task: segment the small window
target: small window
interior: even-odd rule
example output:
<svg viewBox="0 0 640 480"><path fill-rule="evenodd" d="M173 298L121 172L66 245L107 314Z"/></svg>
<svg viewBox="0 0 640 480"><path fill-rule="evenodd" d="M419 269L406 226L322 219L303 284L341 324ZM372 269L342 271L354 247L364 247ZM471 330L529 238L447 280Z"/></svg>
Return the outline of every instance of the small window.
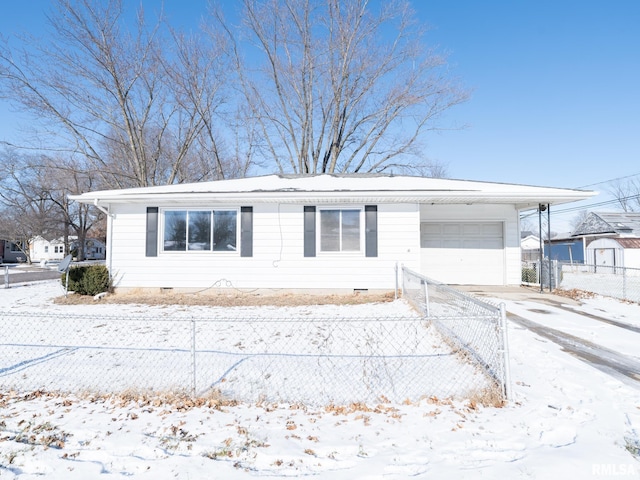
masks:
<svg viewBox="0 0 640 480"><path fill-rule="evenodd" d="M183 210L179 211L167 210L164 214L163 251L237 251L237 223L238 215L236 210Z"/></svg>
<svg viewBox="0 0 640 480"><path fill-rule="evenodd" d="M236 251L237 247L236 243L237 237L237 211L213 211L214 221L214 242L213 251Z"/></svg>
<svg viewBox="0 0 640 480"><path fill-rule="evenodd" d="M188 250L211 250L211 211L190 211L188 214Z"/></svg>
<svg viewBox="0 0 640 480"><path fill-rule="evenodd" d="M164 238L164 251L186 251L187 211L165 211Z"/></svg>
<svg viewBox="0 0 640 480"><path fill-rule="evenodd" d="M361 209L320 209L320 252L357 252L361 251Z"/></svg>
<svg viewBox="0 0 640 480"><path fill-rule="evenodd" d="M48 253L49 249L49 248L48 246L44 246L44 253Z"/></svg>

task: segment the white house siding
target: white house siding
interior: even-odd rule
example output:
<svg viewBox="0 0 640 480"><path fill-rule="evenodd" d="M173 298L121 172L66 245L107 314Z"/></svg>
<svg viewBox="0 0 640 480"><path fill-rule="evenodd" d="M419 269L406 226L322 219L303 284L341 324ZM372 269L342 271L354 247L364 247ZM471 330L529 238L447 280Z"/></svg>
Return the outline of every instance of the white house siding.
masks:
<svg viewBox="0 0 640 480"><path fill-rule="evenodd" d="M518 212L512 205L422 205L420 219L425 228L432 226L436 229L443 225L459 226L461 231L470 225L477 224L479 233L487 236L494 228L502 228L502 248L421 248L421 271L427 276L446 283L498 285L517 285L521 283L520 243L518 227Z"/></svg>
<svg viewBox="0 0 640 480"><path fill-rule="evenodd" d="M303 205L281 204L253 204L253 257L241 257L237 254L221 254L209 252L162 252L159 244L158 257L145 257L146 205L112 205L111 210L114 214L111 251L117 253L107 261L114 276L116 288L178 288L202 290L208 288L235 288L246 291L253 289L346 289L389 290L395 288L395 262L415 268L419 267L419 207L414 204L378 205L378 257L365 257L364 252L356 254L324 254L318 251L316 257L304 257L304 226Z"/></svg>
<svg viewBox="0 0 640 480"><path fill-rule="evenodd" d="M624 251L624 257L625 267L629 268L638 269L631 274L640 276L640 248L626 248Z"/></svg>

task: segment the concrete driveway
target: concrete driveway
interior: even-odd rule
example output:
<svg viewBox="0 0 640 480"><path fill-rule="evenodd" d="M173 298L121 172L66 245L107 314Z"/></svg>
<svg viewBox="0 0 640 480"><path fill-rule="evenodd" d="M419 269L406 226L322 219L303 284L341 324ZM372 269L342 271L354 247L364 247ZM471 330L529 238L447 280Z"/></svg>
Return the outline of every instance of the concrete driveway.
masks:
<svg viewBox="0 0 640 480"><path fill-rule="evenodd" d="M640 333L640 327L623 323L607 317L579 311L570 307L580 305L580 301L567 297L553 294L547 291L541 293L539 289L524 287L461 286L456 288L472 294L477 297L490 299L495 302L497 298L505 302L507 313L507 319L515 324L526 328L540 336L555 343L568 353L592 366L601 370L627 383L631 383L637 386L640 382L640 363L637 359L570 334L541 324L536 322L534 313L544 313L546 308L564 311L619 328L621 336L628 332ZM509 305L523 301L534 302L540 305L540 309L530 309L532 314L529 318L521 313L517 314L509 311Z"/></svg>

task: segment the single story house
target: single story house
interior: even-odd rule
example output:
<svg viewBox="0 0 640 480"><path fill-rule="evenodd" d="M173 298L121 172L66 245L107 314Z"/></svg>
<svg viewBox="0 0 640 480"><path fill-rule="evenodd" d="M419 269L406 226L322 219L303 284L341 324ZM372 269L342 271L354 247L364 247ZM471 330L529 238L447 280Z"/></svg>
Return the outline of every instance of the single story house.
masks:
<svg viewBox="0 0 640 480"><path fill-rule="evenodd" d="M0 263L21 263L26 261L27 259L25 254L16 243L12 242L8 240L0 240Z"/></svg>
<svg viewBox="0 0 640 480"><path fill-rule="evenodd" d="M596 193L591 191L381 174L273 175L199 183L92 192L70 197L75 201L96 206L108 214L107 263L117 289L161 289L202 290L223 288L307 290L392 290L395 285L395 267L400 264L442 282L453 284L519 285L521 281L519 212L545 204L554 205L586 199Z"/></svg>
<svg viewBox="0 0 640 480"><path fill-rule="evenodd" d="M48 240L40 236L36 236L30 242L30 249L31 259L33 262L48 261L58 261L63 259L66 255L65 250L64 240L61 238L50 240Z"/></svg>
<svg viewBox="0 0 640 480"><path fill-rule="evenodd" d="M617 212L611 213L597 212L590 212L572 235L581 239L585 246L585 264L607 267L615 267L640 268L640 213Z"/></svg>
<svg viewBox="0 0 640 480"><path fill-rule="evenodd" d="M569 233L562 233L554 236L550 240L544 240L542 244L542 251L544 260L550 258L563 263L581 264L584 263L584 247L582 239L574 237ZM531 232L523 231L521 234L521 250L523 262L540 262L540 238Z"/></svg>
<svg viewBox="0 0 640 480"><path fill-rule="evenodd" d="M584 263L584 245L582 239L574 237L571 233L561 233L552 237L550 242L548 241L544 242L544 256L548 258L550 256L552 260L556 260L560 262L573 263Z"/></svg>
<svg viewBox="0 0 640 480"><path fill-rule="evenodd" d="M85 260L104 260L106 257L106 247L105 243L100 240L96 238L86 238L84 242L84 256ZM78 249L79 241L74 237L70 244L71 253L75 255Z"/></svg>
<svg viewBox="0 0 640 480"><path fill-rule="evenodd" d="M536 235L529 231L522 231L520 244L521 248L521 258L523 262L539 261L540 257L540 238Z"/></svg>
<svg viewBox="0 0 640 480"><path fill-rule="evenodd" d="M61 261L67 254L65 247L64 238L57 238L52 240L48 240L40 236L31 239L30 246L31 261L35 262L46 261ZM106 247L104 243L97 239L91 238L87 238L84 243L85 245L84 251L86 260L104 260L106 256ZM71 252L77 251L78 241L76 235L69 238Z"/></svg>

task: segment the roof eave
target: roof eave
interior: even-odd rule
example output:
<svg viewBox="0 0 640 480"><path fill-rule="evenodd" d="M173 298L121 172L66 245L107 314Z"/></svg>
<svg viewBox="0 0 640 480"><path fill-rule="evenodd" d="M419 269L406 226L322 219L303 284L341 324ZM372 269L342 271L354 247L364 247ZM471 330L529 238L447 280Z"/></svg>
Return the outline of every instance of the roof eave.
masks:
<svg viewBox="0 0 640 480"><path fill-rule="evenodd" d="M202 202L217 204L262 203L399 203L444 204L514 204L517 210L525 210L537 208L539 204L557 205L587 199L596 193L572 191L566 193L549 195L521 194L509 192L453 191L417 191L409 192L387 191L305 191L269 192L262 191L258 192L215 192L137 193L112 195L105 192L94 192L68 197L81 203L106 205L111 204L190 204Z"/></svg>

